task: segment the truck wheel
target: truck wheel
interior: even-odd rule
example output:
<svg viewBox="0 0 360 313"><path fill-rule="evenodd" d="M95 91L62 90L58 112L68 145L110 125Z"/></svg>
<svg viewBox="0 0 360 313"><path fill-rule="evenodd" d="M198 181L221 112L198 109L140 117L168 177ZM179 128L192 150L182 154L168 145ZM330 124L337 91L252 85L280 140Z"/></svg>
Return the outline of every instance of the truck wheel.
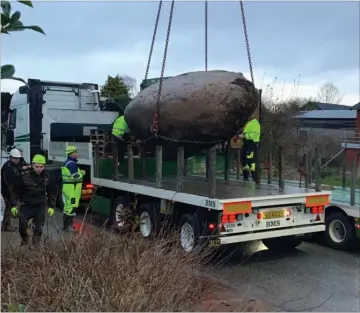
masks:
<svg viewBox="0 0 360 313"><path fill-rule="evenodd" d="M121 233L125 233L131 231L132 222L134 218L132 211L129 207L129 203L126 199L122 197L118 197L114 202L112 213L112 215L109 221L109 224L113 226L111 227L117 231L117 232Z"/></svg>
<svg viewBox="0 0 360 313"><path fill-rule="evenodd" d="M262 240L263 244L270 250L276 252L285 252L293 250L299 246L303 241L303 239L297 236L286 236L282 237L265 239Z"/></svg>
<svg viewBox="0 0 360 313"><path fill-rule="evenodd" d="M200 233L199 232L199 228L197 219L196 215L184 214L180 219L180 245L182 249L186 252L193 252L198 246Z"/></svg>
<svg viewBox="0 0 360 313"><path fill-rule="evenodd" d="M325 240L328 246L332 248L342 250L351 249L355 244L355 229L354 224L352 224L349 217L344 214L340 212L336 212L328 215L325 222L326 226L325 235Z"/></svg>
<svg viewBox="0 0 360 313"><path fill-rule="evenodd" d="M145 204L140 205L139 212L139 222L140 226L139 226L142 237L147 238L152 238L153 235L157 234L158 230L158 222L159 212L157 212L156 208L153 204L149 203Z"/></svg>

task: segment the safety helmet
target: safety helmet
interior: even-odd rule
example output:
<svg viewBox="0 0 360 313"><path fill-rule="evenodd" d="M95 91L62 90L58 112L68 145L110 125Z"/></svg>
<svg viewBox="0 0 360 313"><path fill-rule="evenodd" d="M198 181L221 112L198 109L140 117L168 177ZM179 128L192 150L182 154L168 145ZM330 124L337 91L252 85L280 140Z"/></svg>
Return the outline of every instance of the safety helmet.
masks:
<svg viewBox="0 0 360 313"><path fill-rule="evenodd" d="M66 154L69 155L73 153L78 151L77 147L73 146L67 146L66 150Z"/></svg>
<svg viewBox="0 0 360 313"><path fill-rule="evenodd" d="M45 166L46 162L46 158L43 155L37 154L35 155L34 156L32 160L32 163L44 164Z"/></svg>
<svg viewBox="0 0 360 313"><path fill-rule="evenodd" d="M10 152L10 157L15 158L21 158L22 156L21 157L21 152L17 149L12 149Z"/></svg>

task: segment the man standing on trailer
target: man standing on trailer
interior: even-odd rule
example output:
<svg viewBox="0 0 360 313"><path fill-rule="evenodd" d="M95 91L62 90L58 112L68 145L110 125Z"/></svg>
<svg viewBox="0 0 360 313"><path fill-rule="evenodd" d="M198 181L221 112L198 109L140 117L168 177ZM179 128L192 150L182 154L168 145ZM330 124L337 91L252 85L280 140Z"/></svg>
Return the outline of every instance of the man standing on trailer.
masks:
<svg viewBox="0 0 360 313"><path fill-rule="evenodd" d="M240 138L243 138L243 146L241 160L243 168L243 177L245 181L249 181L249 170L251 173L253 181L255 181L256 162L255 155L258 145L260 141L261 132L261 128L260 124L256 118L254 113L249 121L246 124L243 132L240 136Z"/></svg>
<svg viewBox="0 0 360 313"><path fill-rule="evenodd" d="M5 207L3 219L2 224L2 231L12 231L16 228L11 226L11 212L12 198L14 197L13 190L14 185L17 179L20 179L21 175L20 165L21 157L21 152L17 149L12 149L10 152L9 160L4 163L1 169L1 194L5 203Z"/></svg>
<svg viewBox="0 0 360 313"><path fill-rule="evenodd" d="M35 225L33 239L33 244L36 246L40 241L45 220L46 211L49 216L53 216L56 199L56 190L52 175L45 171L46 158L42 155L38 154L33 157L32 164L32 169L22 174L21 178L14 187L14 196L12 203L11 213L14 217L19 216L19 230L22 240L21 245L26 245L29 243L28 228L28 221L32 218ZM19 211L16 205L19 201L21 204Z"/></svg>
<svg viewBox="0 0 360 313"><path fill-rule="evenodd" d="M117 159L118 165L122 164L124 161L124 157L126 149L126 140L125 136L129 134L129 130L126 122L123 115L122 115L115 120L113 124L112 133L113 138L114 146L113 148L116 155L117 155ZM116 163L116 159L115 157L115 161Z"/></svg>
<svg viewBox="0 0 360 313"><path fill-rule="evenodd" d="M79 155L77 147L73 146L68 146L66 149L67 158L62 167L61 166L62 180L62 198L64 206L63 217L63 231L69 232L73 230L73 221L77 211L80 201L82 188L83 178L85 174L85 171L80 169L77 164Z"/></svg>

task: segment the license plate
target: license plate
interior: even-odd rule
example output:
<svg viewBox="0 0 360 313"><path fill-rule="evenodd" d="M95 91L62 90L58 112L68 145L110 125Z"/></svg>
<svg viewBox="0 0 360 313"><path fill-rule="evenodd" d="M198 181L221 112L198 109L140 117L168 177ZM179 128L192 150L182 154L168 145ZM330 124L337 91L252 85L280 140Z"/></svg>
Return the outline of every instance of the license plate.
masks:
<svg viewBox="0 0 360 313"><path fill-rule="evenodd" d="M213 239L209 240L208 245L210 247L216 247L220 246L221 242L220 238L215 238L217 239Z"/></svg>
<svg viewBox="0 0 360 313"><path fill-rule="evenodd" d="M81 194L82 192L82 195L91 194L93 193L93 190L82 190Z"/></svg>
<svg viewBox="0 0 360 313"><path fill-rule="evenodd" d="M263 212L263 219L272 219L285 217L285 210L280 210L282 211L277 211Z"/></svg>

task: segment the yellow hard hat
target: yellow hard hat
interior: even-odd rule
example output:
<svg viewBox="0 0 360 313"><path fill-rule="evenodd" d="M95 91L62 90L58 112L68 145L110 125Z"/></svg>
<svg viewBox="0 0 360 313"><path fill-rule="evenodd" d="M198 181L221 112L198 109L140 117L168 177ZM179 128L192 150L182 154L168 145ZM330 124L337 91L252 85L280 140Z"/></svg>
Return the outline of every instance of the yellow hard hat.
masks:
<svg viewBox="0 0 360 313"><path fill-rule="evenodd" d="M77 147L73 146L67 146L66 150L66 154L68 155L70 154L78 151Z"/></svg>
<svg viewBox="0 0 360 313"><path fill-rule="evenodd" d="M34 156L32 160L32 163L44 164L45 166L46 162L46 158L43 155L37 154L35 155Z"/></svg>

